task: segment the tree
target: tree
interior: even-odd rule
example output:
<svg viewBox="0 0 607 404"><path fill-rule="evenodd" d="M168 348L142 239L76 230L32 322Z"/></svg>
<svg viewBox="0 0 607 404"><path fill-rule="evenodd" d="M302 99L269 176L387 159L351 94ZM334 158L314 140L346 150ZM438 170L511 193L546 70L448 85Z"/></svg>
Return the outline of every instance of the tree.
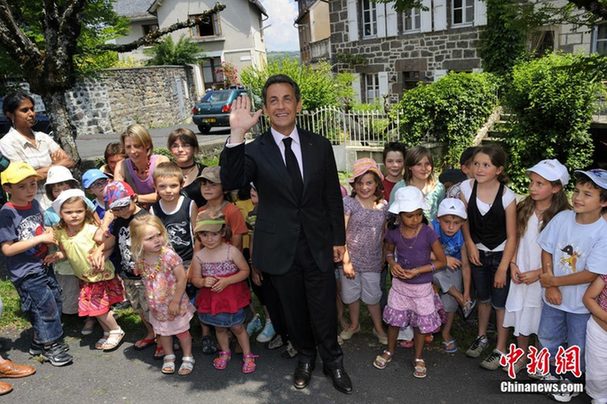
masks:
<svg viewBox="0 0 607 404"><path fill-rule="evenodd" d="M165 37L162 41L153 47L150 52L153 56L151 59L147 61L147 65L183 65L196 63L199 58L197 55L200 51L200 47L189 39L182 35L176 44L171 36Z"/></svg>
<svg viewBox="0 0 607 404"><path fill-rule="evenodd" d="M50 0L38 1L16 0L0 0L0 51L13 60L14 71L30 84L30 89L41 96L48 110L57 139L62 148L78 163L80 159L75 143L76 129L69 116L64 93L72 87L79 75L86 71L90 61L99 56L107 56L109 52L126 52L144 45L151 45L164 35L182 28L191 27L203 20L210 18L211 14L220 12L226 7L219 3L198 16L149 33L131 43L120 45L104 43L107 39L124 33L125 22L116 15L112 8L114 0Z"/></svg>

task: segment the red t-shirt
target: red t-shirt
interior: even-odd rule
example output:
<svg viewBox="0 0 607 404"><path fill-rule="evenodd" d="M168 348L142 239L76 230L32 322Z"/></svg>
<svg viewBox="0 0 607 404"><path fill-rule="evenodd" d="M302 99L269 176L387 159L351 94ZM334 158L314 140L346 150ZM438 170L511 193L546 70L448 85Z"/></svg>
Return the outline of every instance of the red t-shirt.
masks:
<svg viewBox="0 0 607 404"><path fill-rule="evenodd" d="M383 183L384 191L383 189L384 194L384 198L388 203L389 201L391 192L394 187L396 183L391 181L386 178L383 179Z"/></svg>

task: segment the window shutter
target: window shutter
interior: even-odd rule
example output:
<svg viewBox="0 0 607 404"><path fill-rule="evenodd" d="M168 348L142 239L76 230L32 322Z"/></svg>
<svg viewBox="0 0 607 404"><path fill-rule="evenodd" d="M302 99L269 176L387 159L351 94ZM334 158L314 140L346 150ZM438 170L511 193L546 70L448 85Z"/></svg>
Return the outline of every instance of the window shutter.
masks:
<svg viewBox="0 0 607 404"><path fill-rule="evenodd" d="M432 0L423 0L422 3L424 7L427 7L427 10L420 9L420 18L421 22L420 31L423 32L432 32Z"/></svg>
<svg viewBox="0 0 607 404"><path fill-rule="evenodd" d="M357 10L357 0L347 0L347 9L348 31L348 41L357 41L359 38L358 17Z"/></svg>
<svg viewBox="0 0 607 404"><path fill-rule="evenodd" d="M484 0L474 0L474 25L477 26L487 25L486 4Z"/></svg>
<svg viewBox="0 0 607 404"><path fill-rule="evenodd" d="M447 13L446 0L434 0L433 16L434 18L434 31L441 31L447 29Z"/></svg>
<svg viewBox="0 0 607 404"><path fill-rule="evenodd" d="M388 72L379 72L378 74L379 88L379 96L383 98L385 96L390 93L389 89L388 74Z"/></svg>
<svg viewBox="0 0 607 404"><path fill-rule="evenodd" d="M396 2L392 1L386 4L386 33L388 37L395 36L398 34L397 12L394 7Z"/></svg>
<svg viewBox="0 0 607 404"><path fill-rule="evenodd" d="M361 75L358 73L353 73L352 87L353 89L354 95L354 99L353 101L360 103L362 102L361 97Z"/></svg>
<svg viewBox="0 0 607 404"><path fill-rule="evenodd" d="M444 69L436 69L438 70L434 70L433 78L434 82L438 81L441 78L448 74L448 70Z"/></svg>
<svg viewBox="0 0 607 404"><path fill-rule="evenodd" d="M376 9L377 27L377 37L380 38L386 37L386 5L382 3L372 3Z"/></svg>

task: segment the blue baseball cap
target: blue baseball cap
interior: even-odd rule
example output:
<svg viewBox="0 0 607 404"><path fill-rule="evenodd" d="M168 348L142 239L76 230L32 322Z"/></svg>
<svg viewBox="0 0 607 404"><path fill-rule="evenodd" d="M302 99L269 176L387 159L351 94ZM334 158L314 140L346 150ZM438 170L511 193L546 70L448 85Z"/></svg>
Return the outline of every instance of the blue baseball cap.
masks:
<svg viewBox="0 0 607 404"><path fill-rule="evenodd" d="M82 179L82 184L85 189L87 189L96 181L100 179L109 179L107 175L100 170L98 169L89 169L83 174Z"/></svg>

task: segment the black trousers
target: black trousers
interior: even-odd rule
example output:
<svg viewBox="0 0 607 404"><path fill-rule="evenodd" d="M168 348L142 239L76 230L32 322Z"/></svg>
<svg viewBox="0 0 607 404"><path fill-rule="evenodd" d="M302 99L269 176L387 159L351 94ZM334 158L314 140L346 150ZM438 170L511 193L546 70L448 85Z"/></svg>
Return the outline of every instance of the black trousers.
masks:
<svg viewBox="0 0 607 404"><path fill-rule="evenodd" d="M303 363L315 363L317 350L325 366L333 368L343 367L343 353L337 341L337 315L335 299L336 293L336 283L334 271L321 271L313 260L307 241L302 233L299 238L293 265L290 271L285 274L271 276L271 281L277 292L284 312L287 330L291 341L299 353L299 361Z"/></svg>

